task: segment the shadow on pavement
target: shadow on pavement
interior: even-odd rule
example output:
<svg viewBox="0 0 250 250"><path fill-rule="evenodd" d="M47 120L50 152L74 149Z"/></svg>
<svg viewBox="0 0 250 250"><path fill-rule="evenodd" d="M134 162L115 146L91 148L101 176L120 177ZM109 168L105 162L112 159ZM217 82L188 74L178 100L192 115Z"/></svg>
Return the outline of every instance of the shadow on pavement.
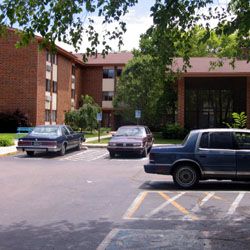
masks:
<svg viewBox="0 0 250 250"><path fill-rule="evenodd" d="M0 226L0 249L9 250L62 250L67 249L78 250L89 249L87 250L96 249L101 242L105 237L112 229L112 223L105 221L99 221L93 220L86 223L74 224L67 221L62 221L42 226L36 226L28 224L25 221L18 223L13 224L9 226Z"/></svg>
<svg viewBox="0 0 250 250"><path fill-rule="evenodd" d="M74 149L67 150L64 156L60 156L58 153L54 152L38 152L34 154L36 155L32 156L29 156L24 152L19 153L14 156L17 158L25 158L34 159L41 158L50 159L64 157L65 155L65 157L72 154L73 153L82 152L80 151L84 151L87 149L83 148L79 151L78 151Z"/></svg>
<svg viewBox="0 0 250 250"><path fill-rule="evenodd" d="M201 181L199 184L192 189L190 190L202 191L215 190L220 191L218 190L227 191L227 190L234 191L239 191L243 190L246 191L250 191L250 182L246 182L226 181ZM177 188L173 182L174 181L145 181L138 189L154 191L163 190L184 190Z"/></svg>

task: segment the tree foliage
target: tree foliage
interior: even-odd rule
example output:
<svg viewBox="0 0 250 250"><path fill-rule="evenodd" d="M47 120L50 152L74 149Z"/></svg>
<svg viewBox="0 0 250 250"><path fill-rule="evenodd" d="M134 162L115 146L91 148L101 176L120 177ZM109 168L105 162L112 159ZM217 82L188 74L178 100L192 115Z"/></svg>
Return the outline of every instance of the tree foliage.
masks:
<svg viewBox="0 0 250 250"><path fill-rule="evenodd" d="M34 38L35 33L40 34L44 39L41 47L50 44L54 49L56 40L62 41L73 46L77 50L79 50L82 40L83 35L87 36L90 43L90 45L86 52L85 56L96 53L96 48L100 43L100 34L96 31L93 15L99 16L102 20L104 25L108 26L114 22L118 25L112 30L106 30L102 37L103 39L102 43L103 47L102 53L105 54L111 49L107 40L114 39L118 39L118 44L122 46L122 35L126 30L126 23L120 19L127 13L129 7L137 3L137 0L79 0L40 0L3 0L0 4L0 33L7 26L20 28L22 31L19 32L21 39L17 46L22 46L28 44L30 40Z"/></svg>
<svg viewBox="0 0 250 250"><path fill-rule="evenodd" d="M232 116L233 121L230 125L230 123L224 123L228 126L226 127L233 128L240 128L242 129L247 127L247 117L245 113L245 112L238 113L234 112L233 111Z"/></svg>
<svg viewBox="0 0 250 250"><path fill-rule="evenodd" d="M155 120L155 115L157 108L157 104L163 92L163 87L162 83L164 80L164 75L162 69L159 67L155 67L157 62L149 55L144 55L140 56L137 56L126 65L124 69L121 77L117 86L115 99L114 102L114 106L117 108L123 108L123 113L126 117L128 121L135 121L135 110L141 110L142 116L141 123L150 124L154 124L158 121Z"/></svg>
<svg viewBox="0 0 250 250"><path fill-rule="evenodd" d="M111 49L107 40L117 38L120 45L122 44L122 35L126 30L126 23L122 21L122 17L127 13L129 8L141 0L77 0L73 1L69 0L45 0L41 1L33 0L3 0L0 4L0 33L6 26L17 27L21 29L21 39L18 45L25 45L33 38L35 33L41 34L45 39L41 46L49 44L53 47L56 40L62 41L74 46L77 51L82 43L82 35L87 36L90 43L85 55L96 54L96 49L99 44L102 37L96 30L93 15L99 16L108 28L102 35L104 36L102 53L105 54ZM237 44L237 56L247 56L248 60L250 57L248 50L250 47L250 1L246 0L228 0L228 6L216 6L216 1L210 0L194 0L190 1L184 0L156 0L151 8L151 15L153 19L153 25L147 31L146 36L150 37L154 45L153 52L159 56L165 64L171 65L172 59L178 55L179 51L182 51L182 56L188 65L193 38L192 33L196 26L200 25L206 28L206 32L200 41L203 42L213 36L213 32L220 36L235 34L235 40ZM110 24L115 22L117 26L114 30L110 30ZM217 22L216 28L210 24Z"/></svg>
<svg viewBox="0 0 250 250"><path fill-rule="evenodd" d="M77 110L72 110L65 113L65 123L69 125L75 130L81 129L82 130L89 130L91 131L97 127L97 122L96 117L98 112L100 112L100 107L96 104L91 96L85 95L86 96L82 96L82 106Z"/></svg>
<svg viewBox="0 0 250 250"><path fill-rule="evenodd" d="M172 65L172 60L179 55L179 52L182 51L182 55L186 67L189 66L189 57L192 56L193 40L193 33L196 33L196 29L197 25L205 27L206 31L199 41L200 45L212 37L215 34L223 38L224 34L228 38L232 33L236 36L235 40L237 44L237 52L235 56L241 57L245 56L246 49L250 49L250 1L242 0L230 0L227 9L212 5L213 0L198 0L194 1L176 0L165 1L161 0L156 0L154 5L151 9L154 22L152 26L147 32L145 36L150 38L151 42L154 46L151 54L157 55L167 65ZM213 20L219 23L213 28L211 24ZM248 59L250 59L250 54L248 53Z"/></svg>

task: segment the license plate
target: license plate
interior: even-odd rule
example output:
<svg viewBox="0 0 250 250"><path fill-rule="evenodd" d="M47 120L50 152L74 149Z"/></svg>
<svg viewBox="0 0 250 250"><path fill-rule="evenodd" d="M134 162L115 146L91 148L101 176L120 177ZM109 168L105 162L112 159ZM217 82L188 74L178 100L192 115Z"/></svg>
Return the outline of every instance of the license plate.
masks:
<svg viewBox="0 0 250 250"><path fill-rule="evenodd" d="M33 142L32 145L35 146L40 146L42 144L39 142Z"/></svg>

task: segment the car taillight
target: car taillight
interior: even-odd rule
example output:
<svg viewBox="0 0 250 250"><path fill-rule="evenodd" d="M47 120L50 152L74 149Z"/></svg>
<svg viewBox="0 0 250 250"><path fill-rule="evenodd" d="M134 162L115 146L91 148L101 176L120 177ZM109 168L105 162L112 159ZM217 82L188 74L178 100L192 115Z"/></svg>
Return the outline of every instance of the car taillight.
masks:
<svg viewBox="0 0 250 250"><path fill-rule="evenodd" d="M49 146L53 147L57 146L57 142L55 141L45 141L41 143L43 144L41 145L45 146Z"/></svg>
<svg viewBox="0 0 250 250"><path fill-rule="evenodd" d="M30 143L32 142L28 141L19 140L18 142L18 146L29 146L32 144Z"/></svg>
<svg viewBox="0 0 250 250"><path fill-rule="evenodd" d="M149 157L149 161L152 163L154 163L154 155L155 157L154 153L151 153L150 151Z"/></svg>

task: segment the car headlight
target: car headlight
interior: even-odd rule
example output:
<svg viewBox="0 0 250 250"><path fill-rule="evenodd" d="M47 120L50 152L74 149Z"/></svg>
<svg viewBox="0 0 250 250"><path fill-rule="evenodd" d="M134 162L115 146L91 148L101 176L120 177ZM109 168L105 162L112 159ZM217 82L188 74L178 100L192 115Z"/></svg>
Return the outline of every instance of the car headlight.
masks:
<svg viewBox="0 0 250 250"><path fill-rule="evenodd" d="M109 146L116 146L116 143L112 142L109 142Z"/></svg>
<svg viewBox="0 0 250 250"><path fill-rule="evenodd" d="M140 143L133 143L133 146L139 146L139 147L143 145Z"/></svg>

